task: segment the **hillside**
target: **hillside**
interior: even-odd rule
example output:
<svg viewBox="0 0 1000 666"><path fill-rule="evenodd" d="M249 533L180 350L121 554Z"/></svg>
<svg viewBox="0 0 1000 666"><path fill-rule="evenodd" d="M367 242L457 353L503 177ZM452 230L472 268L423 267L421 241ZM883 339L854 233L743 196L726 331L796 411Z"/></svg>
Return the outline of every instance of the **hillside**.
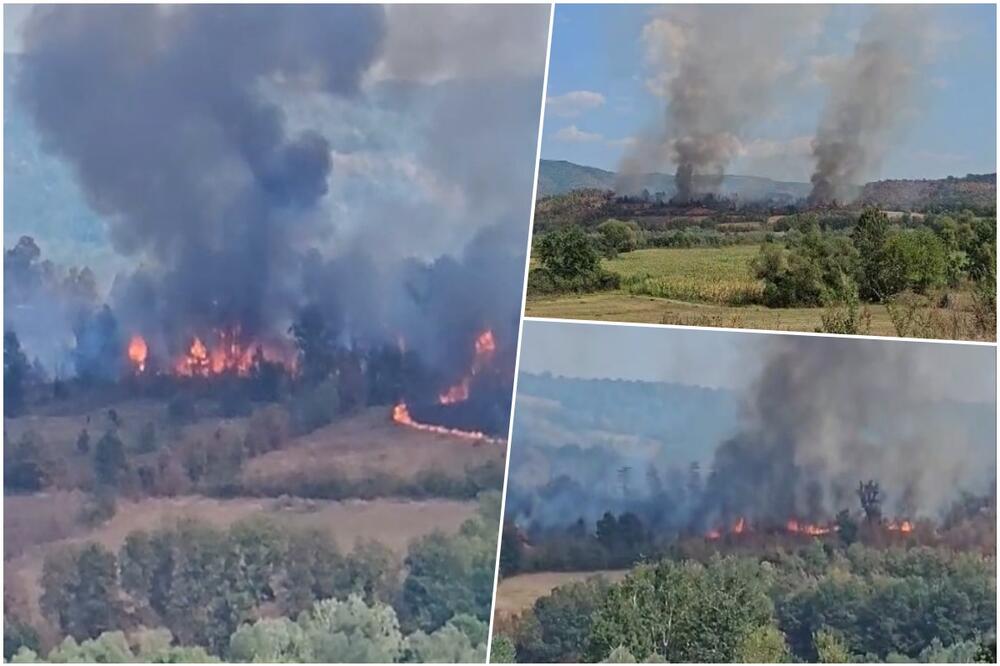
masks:
<svg viewBox="0 0 1000 666"><path fill-rule="evenodd" d="M552 196L579 189L590 188L605 190L615 190L621 185L615 172L579 165L567 161L542 159L539 165L538 197ZM811 187L809 183L776 181L768 178L751 176L725 175L719 192L728 197L737 197L742 200L765 200L769 199L792 200L807 196ZM673 175L653 173L632 178L625 194L637 193L646 188L651 193L662 192L668 199L676 192ZM709 189L706 181L704 189Z"/></svg>
<svg viewBox="0 0 1000 666"><path fill-rule="evenodd" d="M859 205L876 205L884 209L893 210L931 212L966 208L980 212L992 210L996 203L996 173L930 180L886 180L866 183L855 203ZM538 199L560 195L577 190L616 191L620 194L634 194L646 189L652 194L663 193L664 198L672 197L675 191L672 175L654 173L633 178L628 188L623 188L617 173L569 162L542 159L539 166ZM804 182L785 182L752 176L725 175L719 190L720 195L742 201L771 201L775 203L793 203L808 196L812 185ZM706 182L703 189L709 189Z"/></svg>
<svg viewBox="0 0 1000 666"><path fill-rule="evenodd" d="M917 211L953 210L960 208L967 208L977 211L984 211L995 207L997 194L996 185L996 173L991 174L970 174L964 177L951 177L935 180L885 180L865 184L858 203L896 210Z"/></svg>

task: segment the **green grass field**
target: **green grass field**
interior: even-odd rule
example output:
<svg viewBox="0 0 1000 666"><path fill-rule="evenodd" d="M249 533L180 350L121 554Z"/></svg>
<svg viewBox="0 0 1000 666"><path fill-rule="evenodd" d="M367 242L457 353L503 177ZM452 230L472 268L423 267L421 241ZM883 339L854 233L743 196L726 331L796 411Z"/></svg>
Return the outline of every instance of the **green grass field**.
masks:
<svg viewBox="0 0 1000 666"><path fill-rule="evenodd" d="M823 308L770 308L757 304L763 284L752 276L751 261L758 251L757 245L735 245L718 248L663 248L638 250L604 262L605 267L623 276L622 288L616 291L552 296L528 296L525 312L526 316L593 320L813 332L822 328ZM869 327L864 332L871 335L899 336L885 305L866 305L861 307ZM967 339L971 337L962 329L949 334L946 326L936 326L932 337ZM959 310L936 309L931 312L943 322L965 314ZM968 294L958 294L958 302L965 304ZM920 337L920 333L904 332L906 336Z"/></svg>

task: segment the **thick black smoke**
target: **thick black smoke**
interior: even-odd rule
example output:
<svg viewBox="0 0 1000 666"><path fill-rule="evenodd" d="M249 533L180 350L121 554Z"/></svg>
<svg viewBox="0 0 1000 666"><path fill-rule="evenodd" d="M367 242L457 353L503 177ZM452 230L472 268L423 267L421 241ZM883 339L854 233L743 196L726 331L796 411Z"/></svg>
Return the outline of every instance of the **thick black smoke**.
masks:
<svg viewBox="0 0 1000 666"><path fill-rule="evenodd" d="M71 162L91 206L108 221L110 240L119 251L148 262L134 277L146 287L141 308L155 315L168 339L238 322L251 333L263 329L275 310L292 303L289 278L299 258L295 246L310 232L296 223L301 210L311 208L326 191L331 164L329 143L317 131L287 132L280 106L260 93L265 79L287 79L307 88L337 95L357 95L362 74L378 53L384 22L381 8L345 6L53 6L35 8L25 28L25 64L18 89L46 143Z"/></svg>
<svg viewBox="0 0 1000 666"><path fill-rule="evenodd" d="M107 221L110 241L137 266L115 280L109 299L123 331L144 333L154 353L174 354L197 335L238 324L247 338L281 336L303 305L320 305L345 345L396 341L401 336L444 372L465 362L473 335L484 327L498 327L498 342L514 350L523 269L542 72L548 12L544 7L490 7L485 23L478 8L391 8L341 5L53 6L34 8L25 28L23 66L17 89L47 148L70 163L90 205ZM489 44L468 35L489 35Z"/></svg>

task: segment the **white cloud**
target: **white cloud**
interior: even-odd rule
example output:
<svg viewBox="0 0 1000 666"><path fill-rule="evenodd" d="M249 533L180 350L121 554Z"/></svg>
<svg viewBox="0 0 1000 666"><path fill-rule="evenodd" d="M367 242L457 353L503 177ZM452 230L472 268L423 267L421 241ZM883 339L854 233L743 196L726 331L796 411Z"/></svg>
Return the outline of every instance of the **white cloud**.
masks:
<svg viewBox="0 0 1000 666"><path fill-rule="evenodd" d="M546 111L556 116L565 117L575 117L586 111L601 107L607 102L604 95L597 92L585 90L578 90L555 96L549 96L546 101Z"/></svg>
<svg viewBox="0 0 1000 666"><path fill-rule="evenodd" d="M616 139L607 139L606 144L610 147L622 147L627 148L637 144L637 138L632 136L628 136Z"/></svg>
<svg viewBox="0 0 1000 666"><path fill-rule="evenodd" d="M600 141L604 138L601 134L589 132L581 130L575 125L571 125L561 129L556 133L554 138L560 141L578 143L583 143Z"/></svg>

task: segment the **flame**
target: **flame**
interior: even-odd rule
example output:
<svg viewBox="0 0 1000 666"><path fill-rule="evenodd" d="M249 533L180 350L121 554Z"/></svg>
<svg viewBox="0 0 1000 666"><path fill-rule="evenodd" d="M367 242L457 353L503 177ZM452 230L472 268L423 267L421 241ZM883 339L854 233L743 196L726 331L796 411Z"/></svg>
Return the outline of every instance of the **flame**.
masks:
<svg viewBox="0 0 1000 666"><path fill-rule="evenodd" d="M474 342L475 355L469 372L458 382L439 394L438 399L439 404L447 405L462 402L469 398L472 379L491 361L496 349L496 343L492 331L488 329L479 334Z"/></svg>
<svg viewBox="0 0 1000 666"><path fill-rule="evenodd" d="M260 360L282 364L290 372L294 374L297 369L294 356L289 350L261 343L243 345L240 339L240 327L236 326L229 329L216 331L217 342L210 349L198 336L194 336L186 353L179 357L174 364L175 373L182 376L192 377L196 376L205 377L227 373L242 376L248 376Z"/></svg>
<svg viewBox="0 0 1000 666"><path fill-rule="evenodd" d="M481 431L467 431L459 429L422 423L413 420L405 402L400 402L393 409L392 418L395 423L422 431L472 440L483 441L489 443L503 443L503 439L491 437Z"/></svg>
<svg viewBox="0 0 1000 666"><path fill-rule="evenodd" d="M786 524L786 531L795 534L802 534L810 536L822 536L830 533L836 531L836 527L826 526L810 523L800 523L796 518L790 518Z"/></svg>
<svg viewBox="0 0 1000 666"><path fill-rule="evenodd" d="M706 533L705 538L709 540L716 540L722 537L721 532L717 529L711 529Z"/></svg>
<svg viewBox="0 0 1000 666"><path fill-rule="evenodd" d="M742 533L745 528L745 521L743 517L740 517L734 524L732 530L733 533L738 534Z"/></svg>
<svg viewBox="0 0 1000 666"><path fill-rule="evenodd" d="M904 520L900 522L892 521L887 525L887 529L891 531L897 531L903 533L909 533L913 531L913 526L910 520Z"/></svg>
<svg viewBox="0 0 1000 666"><path fill-rule="evenodd" d="M127 351L129 359L135 367L137 373L141 373L145 371L148 348L145 340L141 335L135 334L130 339Z"/></svg>

